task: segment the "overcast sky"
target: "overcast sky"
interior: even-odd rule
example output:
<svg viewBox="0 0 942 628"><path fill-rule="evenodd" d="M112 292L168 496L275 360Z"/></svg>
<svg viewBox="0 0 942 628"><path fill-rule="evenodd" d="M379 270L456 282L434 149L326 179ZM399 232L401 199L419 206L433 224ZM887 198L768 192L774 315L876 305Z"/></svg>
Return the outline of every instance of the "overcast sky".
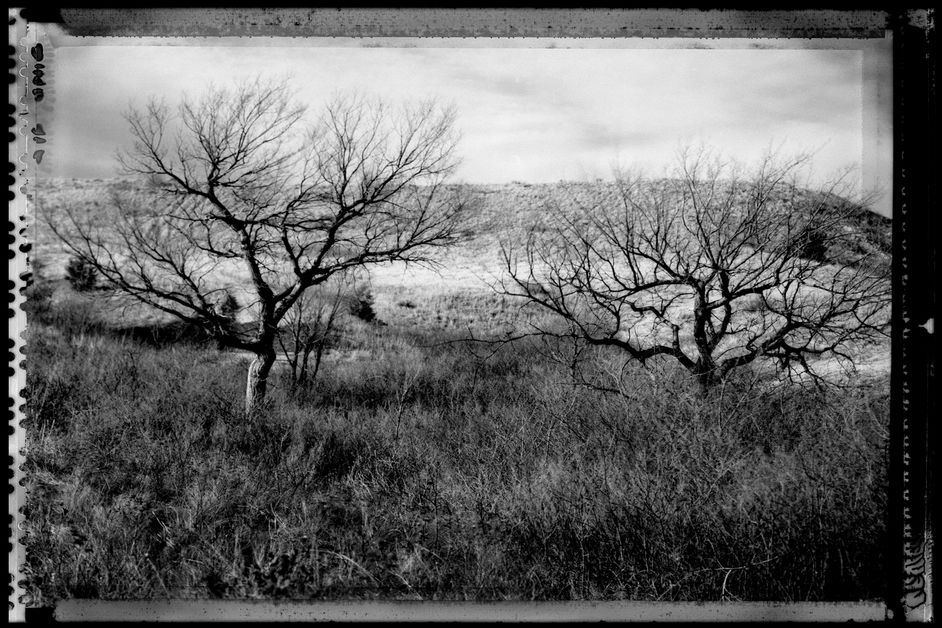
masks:
<svg viewBox="0 0 942 628"><path fill-rule="evenodd" d="M741 41L720 49L614 47L615 41L544 40L501 47L507 40L451 42L434 48L422 40L381 47L351 40L319 41L313 46L301 39L268 41L264 46L257 40L207 40L216 45L182 46L179 40L117 40L86 38L55 49L51 64L54 99L47 125L50 141L44 165L51 176L102 178L116 176L115 149L129 141L122 111L154 94L172 101L183 92L199 93L210 80L222 85L259 74L290 75L299 98L317 112L321 103L339 90L355 90L397 101L434 96L457 107L462 165L457 178L467 182L549 181L610 177L613 166L643 166L656 171L670 160L681 144L704 142L739 160L752 161L771 145L782 145L785 152L816 151L814 169L823 176L847 166L859 167L864 188L891 188L890 42L845 43L854 49L756 49ZM889 214L888 192L877 209ZM698 45L721 46L715 39Z"/></svg>

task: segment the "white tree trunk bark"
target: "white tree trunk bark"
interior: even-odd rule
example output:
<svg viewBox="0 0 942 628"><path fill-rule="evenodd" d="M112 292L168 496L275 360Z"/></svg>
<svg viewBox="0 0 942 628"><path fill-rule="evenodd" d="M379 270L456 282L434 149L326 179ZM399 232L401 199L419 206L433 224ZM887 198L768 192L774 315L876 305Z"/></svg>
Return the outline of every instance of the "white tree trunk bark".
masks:
<svg viewBox="0 0 942 628"><path fill-rule="evenodd" d="M245 410L246 414L251 414L265 399L267 392L267 385L268 377L275 360L275 356L274 349L265 353L257 354L250 366L248 370L245 403Z"/></svg>

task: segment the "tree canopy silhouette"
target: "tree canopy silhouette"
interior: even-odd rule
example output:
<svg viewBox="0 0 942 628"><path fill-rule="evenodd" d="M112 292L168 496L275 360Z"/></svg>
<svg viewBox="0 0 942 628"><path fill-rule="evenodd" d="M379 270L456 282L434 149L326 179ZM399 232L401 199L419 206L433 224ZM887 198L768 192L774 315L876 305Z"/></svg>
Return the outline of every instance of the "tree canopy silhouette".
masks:
<svg viewBox="0 0 942 628"><path fill-rule="evenodd" d="M176 108L156 99L126 114L134 144L118 156L126 174L142 175L150 182L146 191L116 193L107 212L89 217L67 212L65 221L50 226L78 258L93 266L104 281L126 295L206 329L224 345L252 352L256 356L248 371L245 405L249 412L265 398L279 324L307 290L349 270L392 261L432 263L431 249L451 244L459 236L459 224L468 201L459 188L446 184L456 165L455 111L430 101L396 107L358 96L335 97L312 125L305 124L306 107L294 102L288 83L257 80L231 88L211 88L198 98L187 94ZM223 312L219 302L232 287L220 279L239 270L250 298L239 306L252 312L251 326L233 326L231 312Z"/></svg>
<svg viewBox="0 0 942 628"><path fill-rule="evenodd" d="M656 358L674 360L696 377L703 389L709 389L735 369L768 357L790 372L807 373L823 382L825 376L811 358L831 356L853 365L852 346L885 334L889 323L890 278L887 253L867 244L863 229L865 208L847 200L842 176L812 190L801 177L806 175L807 156L783 161L770 154L753 170L717 158L705 150L695 151L683 150L677 170L668 178L654 179L619 173L610 199L567 209L558 204L547 207L544 223L521 242L506 242L502 248L505 276L498 288L550 314L551 324L536 323L526 334L567 341L573 350L565 355L578 375L578 360L588 347L607 347L642 365Z"/></svg>

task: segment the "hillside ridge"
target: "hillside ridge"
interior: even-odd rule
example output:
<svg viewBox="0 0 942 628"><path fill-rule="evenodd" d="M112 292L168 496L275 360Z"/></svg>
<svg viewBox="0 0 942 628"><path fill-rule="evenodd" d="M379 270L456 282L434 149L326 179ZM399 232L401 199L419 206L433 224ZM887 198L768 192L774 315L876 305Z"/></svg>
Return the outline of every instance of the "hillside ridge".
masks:
<svg viewBox="0 0 942 628"><path fill-rule="evenodd" d="M478 200L469 219L470 240L463 245L473 249L481 248L496 236L511 236L520 234L543 223L549 206L566 211L574 207L601 207L617 202L618 185L615 181L596 180L590 181L570 180L547 183L512 182L508 183L451 183L453 187L469 189ZM55 211L66 206L80 207L86 211L105 206L112 190L144 189L143 181L125 177L113 177L104 179L47 178L38 180L33 190L33 200L40 208ZM860 244L866 249L877 251L888 258L892 253L891 243L892 219L858 205L851 213L859 218L857 226L865 241ZM847 201L836 196L834 203ZM40 234L39 241L43 240L47 234ZM666 183L669 179L657 179Z"/></svg>

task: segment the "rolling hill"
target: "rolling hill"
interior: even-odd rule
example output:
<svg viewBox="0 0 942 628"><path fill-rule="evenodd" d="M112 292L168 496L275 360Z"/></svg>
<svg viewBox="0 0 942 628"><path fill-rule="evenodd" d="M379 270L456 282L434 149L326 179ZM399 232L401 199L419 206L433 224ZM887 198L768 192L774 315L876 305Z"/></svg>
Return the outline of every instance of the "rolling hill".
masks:
<svg viewBox="0 0 942 628"><path fill-rule="evenodd" d="M480 261L482 255L494 251L500 239L521 237L529 228L538 228L545 223L548 212L557 211L570 214L578 208L619 206L617 184L602 181L584 182L485 184L461 184L478 198L468 215L469 237L446 253L442 262L446 266L457 261ZM37 180L30 199L35 210L53 220L67 207L83 215L91 215L105 207L114 191L143 189L143 184L127 179L49 179ZM855 251L828 251L828 257L841 262L848 254L869 252L883 258L887 265L892 254L891 241L892 221L863 207L855 207L847 213L852 219L842 227L856 230L859 235ZM40 220L34 223L34 242L41 251L36 254L53 265L61 261L61 244ZM833 198L834 205L846 202L838 197Z"/></svg>

